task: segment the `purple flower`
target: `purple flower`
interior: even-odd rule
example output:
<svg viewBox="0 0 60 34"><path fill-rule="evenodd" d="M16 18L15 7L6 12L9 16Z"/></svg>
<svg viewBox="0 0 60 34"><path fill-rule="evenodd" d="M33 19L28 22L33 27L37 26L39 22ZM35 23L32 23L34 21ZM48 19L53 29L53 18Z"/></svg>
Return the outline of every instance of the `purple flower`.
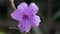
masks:
<svg viewBox="0 0 60 34"><path fill-rule="evenodd" d="M22 32L26 31L24 32L29 32L31 27L31 26L35 27L39 26L40 21L41 23L40 17L35 14L37 13L39 9L35 3L31 3L28 7L28 4L24 3L21 3L13 13L11 14L12 18L20 22L18 25L18 28L20 28Z"/></svg>

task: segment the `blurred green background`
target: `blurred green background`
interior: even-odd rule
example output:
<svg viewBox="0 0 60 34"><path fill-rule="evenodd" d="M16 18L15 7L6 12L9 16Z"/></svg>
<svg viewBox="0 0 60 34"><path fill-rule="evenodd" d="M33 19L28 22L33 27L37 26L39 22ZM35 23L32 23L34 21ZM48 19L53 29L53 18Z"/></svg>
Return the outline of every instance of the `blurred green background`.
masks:
<svg viewBox="0 0 60 34"><path fill-rule="evenodd" d="M40 26L36 28L34 27L32 27L30 32L27 34L60 34L60 0L14 0L14 3L16 7L17 9L17 7L21 2L25 2L29 4L32 2L35 2L38 7L39 7L39 11L37 15L39 15L41 19L41 21ZM18 21L12 19L10 15L14 10L14 9L11 4L10 0L0 0L0 34L22 34L20 30L19 30L17 26L19 24L17 23Z"/></svg>

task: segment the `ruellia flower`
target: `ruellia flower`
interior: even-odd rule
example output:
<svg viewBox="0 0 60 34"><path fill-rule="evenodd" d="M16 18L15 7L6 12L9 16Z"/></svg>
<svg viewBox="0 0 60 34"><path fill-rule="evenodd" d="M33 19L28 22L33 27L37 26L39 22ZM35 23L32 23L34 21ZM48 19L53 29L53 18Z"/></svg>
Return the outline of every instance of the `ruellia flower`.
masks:
<svg viewBox="0 0 60 34"><path fill-rule="evenodd" d="M34 3L30 3L29 7L27 3L20 3L17 8L12 14L11 12L11 17L16 20L19 21L18 28L23 32L29 32L31 28L32 27L30 26L35 27L39 26L40 21L41 23L40 17L36 15L39 9L37 5Z"/></svg>

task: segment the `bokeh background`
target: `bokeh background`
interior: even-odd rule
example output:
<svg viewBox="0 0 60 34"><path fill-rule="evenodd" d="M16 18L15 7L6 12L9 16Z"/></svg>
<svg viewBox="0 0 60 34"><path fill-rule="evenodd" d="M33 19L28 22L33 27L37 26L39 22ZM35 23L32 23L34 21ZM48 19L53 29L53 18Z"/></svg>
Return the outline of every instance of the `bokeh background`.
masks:
<svg viewBox="0 0 60 34"><path fill-rule="evenodd" d="M36 28L34 27L33 26L28 34L60 34L60 0L14 0L15 7L17 8L17 7L21 2L25 2L29 4L32 2L35 2L36 4L39 8L39 12L36 14L39 15L41 19L41 23L40 23L39 27ZM18 21L12 19L10 15L14 10L13 6L10 4L13 3L9 0L0 0L0 34L22 34L20 30L18 29L17 24L18 26Z"/></svg>

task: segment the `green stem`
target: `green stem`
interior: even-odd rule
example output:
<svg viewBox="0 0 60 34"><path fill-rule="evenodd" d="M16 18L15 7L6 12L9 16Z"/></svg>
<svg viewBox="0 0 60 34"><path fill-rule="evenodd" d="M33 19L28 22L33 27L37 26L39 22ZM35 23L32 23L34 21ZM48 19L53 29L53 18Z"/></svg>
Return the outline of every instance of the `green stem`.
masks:
<svg viewBox="0 0 60 34"><path fill-rule="evenodd" d="M15 9L16 9L14 2L14 0L10 0L10 3L14 10Z"/></svg>

